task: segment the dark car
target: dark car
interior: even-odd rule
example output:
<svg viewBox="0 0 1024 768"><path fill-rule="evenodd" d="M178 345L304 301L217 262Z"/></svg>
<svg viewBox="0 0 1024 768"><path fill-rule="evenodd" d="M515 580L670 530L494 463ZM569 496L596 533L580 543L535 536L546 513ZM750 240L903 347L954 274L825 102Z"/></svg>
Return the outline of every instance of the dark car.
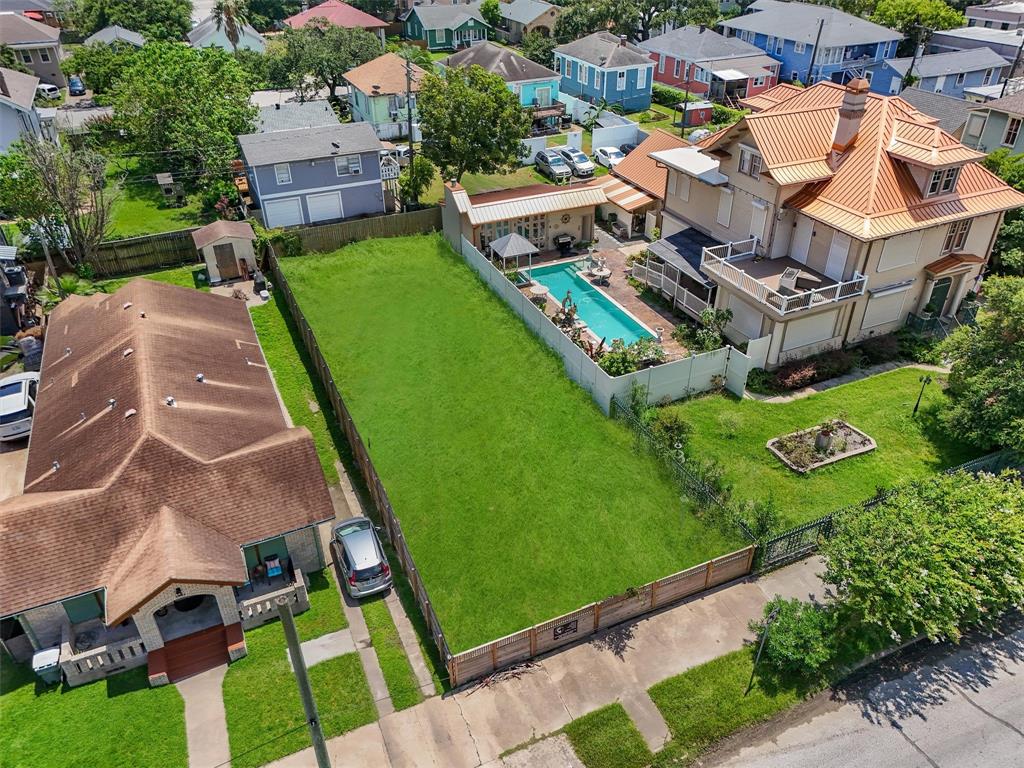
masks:
<svg viewBox="0 0 1024 768"><path fill-rule="evenodd" d="M625 143L619 147L620 151L627 155L637 147L637 144L633 143Z"/></svg>
<svg viewBox="0 0 1024 768"><path fill-rule="evenodd" d="M78 75L71 75L68 81L69 95L72 96L85 96L86 90L83 80Z"/></svg>

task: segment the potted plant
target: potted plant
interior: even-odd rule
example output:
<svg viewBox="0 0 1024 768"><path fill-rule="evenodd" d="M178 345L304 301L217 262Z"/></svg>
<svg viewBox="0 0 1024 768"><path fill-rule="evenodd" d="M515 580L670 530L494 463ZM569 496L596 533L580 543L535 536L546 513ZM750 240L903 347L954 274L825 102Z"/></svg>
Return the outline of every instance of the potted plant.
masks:
<svg viewBox="0 0 1024 768"><path fill-rule="evenodd" d="M815 449L819 452L826 453L832 448L836 432L833 422L828 422L820 427L815 438Z"/></svg>

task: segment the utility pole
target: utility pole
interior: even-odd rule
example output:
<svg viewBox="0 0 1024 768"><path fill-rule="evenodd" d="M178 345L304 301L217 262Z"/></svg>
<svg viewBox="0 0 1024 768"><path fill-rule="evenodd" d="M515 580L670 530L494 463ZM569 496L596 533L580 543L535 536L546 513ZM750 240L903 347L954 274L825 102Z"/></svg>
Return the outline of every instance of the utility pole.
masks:
<svg viewBox="0 0 1024 768"><path fill-rule="evenodd" d="M916 65L919 54L923 54L924 42L920 39L916 39L911 63L907 72L901 80L899 94L911 83L912 79L913 71ZM924 29L920 23L916 23L911 28L917 31Z"/></svg>
<svg viewBox="0 0 1024 768"><path fill-rule="evenodd" d="M311 737L318 768L331 768L328 752L309 678L288 597L283 595L275 599L285 635L291 660Z"/></svg>
<svg viewBox="0 0 1024 768"><path fill-rule="evenodd" d="M407 121L409 148L409 168L410 178L412 178L412 167L415 155L413 136L413 127L412 106L411 102L412 94L412 64L411 60L407 58L405 63L406 77L406 99ZM419 201L413 200L414 204ZM407 206L407 202L403 201Z"/></svg>
<svg viewBox="0 0 1024 768"><path fill-rule="evenodd" d="M822 34L824 22L824 17L819 22L819 27L815 38L815 42L812 51L811 59L807 73L807 81L804 85L808 86L812 84L811 82L813 75L813 68L817 57L819 45Z"/></svg>

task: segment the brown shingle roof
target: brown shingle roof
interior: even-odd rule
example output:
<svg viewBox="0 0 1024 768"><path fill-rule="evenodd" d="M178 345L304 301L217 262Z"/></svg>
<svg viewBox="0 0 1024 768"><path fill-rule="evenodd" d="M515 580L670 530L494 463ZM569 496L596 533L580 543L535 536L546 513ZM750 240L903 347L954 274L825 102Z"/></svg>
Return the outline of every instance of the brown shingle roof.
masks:
<svg viewBox="0 0 1024 768"><path fill-rule="evenodd" d="M344 77L353 87L367 95L405 94L407 88L406 61L392 52L385 54L345 73ZM420 83L426 73L422 68L412 64L412 73L411 92L419 92ZM379 90L375 91L373 86L379 86Z"/></svg>
<svg viewBox="0 0 1024 768"><path fill-rule="evenodd" d="M237 300L137 279L112 294L68 298L50 316L41 373L41 384L26 469L26 494L0 503L0 615L7 615L92 590L107 588L108 621L124 616L169 581L240 583L246 580L239 547L332 518L333 510L311 437L306 429L288 427L245 305Z"/></svg>
<svg viewBox="0 0 1024 768"><path fill-rule="evenodd" d="M192 231L192 237L197 249L201 249L224 237L253 240L255 239L255 234L250 223L243 221L218 220Z"/></svg>
<svg viewBox="0 0 1024 768"><path fill-rule="evenodd" d="M653 132L620 162L612 169L612 174L625 180L656 197L663 200L665 196L667 183L667 169L663 166L659 166L655 159L649 156L653 152L691 146L685 140L659 129Z"/></svg>

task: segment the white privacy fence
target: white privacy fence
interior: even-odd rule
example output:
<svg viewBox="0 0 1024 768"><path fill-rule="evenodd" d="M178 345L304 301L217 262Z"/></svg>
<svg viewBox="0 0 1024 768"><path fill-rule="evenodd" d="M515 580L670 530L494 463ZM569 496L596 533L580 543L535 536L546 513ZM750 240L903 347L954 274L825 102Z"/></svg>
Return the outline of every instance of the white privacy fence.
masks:
<svg viewBox="0 0 1024 768"><path fill-rule="evenodd" d="M524 166L534 165L536 154L548 147L548 142L553 138L553 134L528 138L522 141L526 154L521 161ZM566 133L566 142L564 146L578 149L582 149L583 137L582 129Z"/></svg>
<svg viewBox="0 0 1024 768"><path fill-rule="evenodd" d="M570 378L589 392L602 411L609 413L613 396L626 400L634 382L646 387L650 404L665 400L675 400L723 386L738 396L742 396L749 370L756 366L751 357L729 346L613 378L574 343L465 238L461 236L461 242L453 244L472 268L522 319L531 330L562 358L565 369ZM767 351L767 340L759 339L750 343L764 346Z"/></svg>

